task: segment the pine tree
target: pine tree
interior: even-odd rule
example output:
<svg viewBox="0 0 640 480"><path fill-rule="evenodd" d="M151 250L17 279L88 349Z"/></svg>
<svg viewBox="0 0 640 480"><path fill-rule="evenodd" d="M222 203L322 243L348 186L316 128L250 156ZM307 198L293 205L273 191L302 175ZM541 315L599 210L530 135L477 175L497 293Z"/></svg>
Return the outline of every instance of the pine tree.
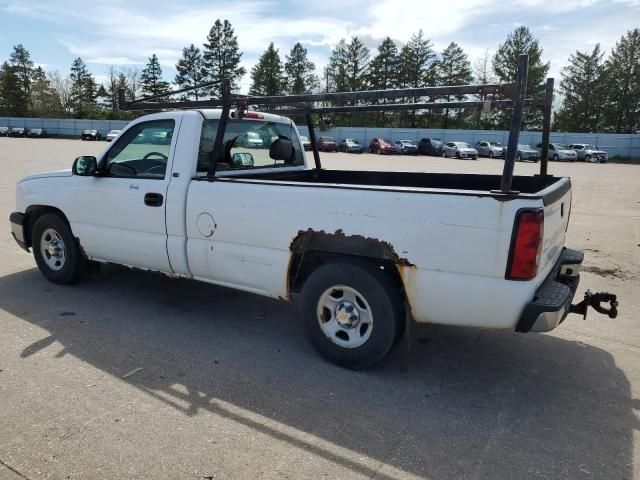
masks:
<svg viewBox="0 0 640 480"><path fill-rule="evenodd" d="M332 51L328 64L325 68L326 88L327 91L348 91L347 66L347 45L344 39L341 39L334 49Z"/></svg>
<svg viewBox="0 0 640 480"><path fill-rule="evenodd" d="M260 58L257 64L252 68L251 75L252 83L249 92L250 95L281 95L286 88L286 81L283 75L283 66L279 55L279 51L275 48L272 41L267 49Z"/></svg>
<svg viewBox="0 0 640 480"><path fill-rule="evenodd" d="M142 72L141 77L142 95L148 96L157 95L166 92L169 88L170 84L162 79L162 69L155 53L148 60L148 62Z"/></svg>
<svg viewBox="0 0 640 480"><path fill-rule="evenodd" d="M20 77L16 72L16 68L5 61L0 68L0 115L7 116L26 116L28 113L27 105L28 103L21 87Z"/></svg>
<svg viewBox="0 0 640 480"><path fill-rule="evenodd" d="M587 132L595 132L600 129L602 122L605 90L604 77L603 53L600 49L600 44L597 44L591 53L577 51L569 56L569 64L563 69L560 87L560 92L563 96L562 106L556 115L556 123L559 129L568 131Z"/></svg>
<svg viewBox="0 0 640 480"><path fill-rule="evenodd" d="M28 113L31 108L31 89L32 77L34 69L34 65L29 52L22 44L19 44L14 46L9 58L9 63L13 68L15 73L18 78L20 89L22 94L19 98L26 102L25 108Z"/></svg>
<svg viewBox="0 0 640 480"><path fill-rule="evenodd" d="M398 47L390 37L386 37L378 47L376 56L371 60L369 71L369 83L372 89L388 89L397 88L399 81L398 69L399 59Z"/></svg>
<svg viewBox="0 0 640 480"><path fill-rule="evenodd" d="M461 85L470 84L472 80L472 76L471 65L467 55L459 45L452 41L442 53L436 64L437 85ZM447 128L449 119L449 108L446 108L443 117L443 128ZM457 95L452 98L459 100L464 100L464 95ZM448 94L445 100L450 101L452 97Z"/></svg>
<svg viewBox="0 0 640 480"><path fill-rule="evenodd" d="M203 56L198 48L192 44L188 47L183 47L182 58L177 62L176 67L177 73L175 79L175 83L181 88L187 88L196 86L204 82L207 74L204 65ZM193 98L197 101L202 97L204 90L199 88L190 91L184 96L187 98Z"/></svg>
<svg viewBox="0 0 640 480"><path fill-rule="evenodd" d="M431 43L429 39L424 38L423 30L419 30L419 33L413 35L407 44L402 47L399 57L399 86L403 88L417 88L434 85L436 80L435 60L436 56ZM400 117L405 119L408 115L408 123L414 129L417 125L415 110L407 113L403 112ZM408 101L415 102L420 101L420 97L413 97Z"/></svg>
<svg viewBox="0 0 640 480"><path fill-rule="evenodd" d="M499 46L493 59L493 69L500 82L508 83L515 82L519 54L529 54L527 89L527 96L539 98L544 97L545 87L545 79L550 67L549 62L543 64L541 58L543 51L538 42L527 27L521 25L508 35L504 43ZM537 109L528 115L525 125L529 127L540 128L542 123L542 113ZM502 115L502 126L508 128L508 115Z"/></svg>
<svg viewBox="0 0 640 480"><path fill-rule="evenodd" d="M96 106L97 86L94 78L88 71L86 65L82 59L78 57L72 63L70 76L71 84L70 100L71 108L76 117L81 118L94 111Z"/></svg>
<svg viewBox="0 0 640 480"><path fill-rule="evenodd" d="M239 85L239 80L246 74L246 69L240 65L240 61L243 54L239 50L238 41L230 22L226 19L222 23L219 18L211 28L207 38L207 43L204 44L203 57L208 81L218 81L224 79L230 79L232 89L237 89ZM216 85L210 90L213 95L221 96L221 85Z"/></svg>
<svg viewBox="0 0 640 480"><path fill-rule="evenodd" d="M606 101L605 110L608 128L616 133L633 132L640 130L640 29L635 28L623 35L612 51L605 64L606 74Z"/></svg>
<svg viewBox="0 0 640 480"><path fill-rule="evenodd" d="M399 83L398 69L399 59L399 54L398 49L395 43L390 37L386 37L378 47L376 56L371 60L368 73L368 82L371 89L380 90L397 88ZM379 114L369 115L368 118L376 118L379 125L386 125L393 122L397 115L393 112L379 112ZM393 100L384 99L374 101L374 103L393 103Z"/></svg>
<svg viewBox="0 0 640 480"><path fill-rule="evenodd" d="M50 117L62 112L58 103L54 92L44 70L39 66L33 70L31 82L31 99L32 115L40 117Z"/></svg>
<svg viewBox="0 0 640 480"><path fill-rule="evenodd" d="M284 68L286 73L287 88L288 94L301 94L311 92L319 87L319 80L315 70L315 64L308 59L308 51L298 41L287 56Z"/></svg>

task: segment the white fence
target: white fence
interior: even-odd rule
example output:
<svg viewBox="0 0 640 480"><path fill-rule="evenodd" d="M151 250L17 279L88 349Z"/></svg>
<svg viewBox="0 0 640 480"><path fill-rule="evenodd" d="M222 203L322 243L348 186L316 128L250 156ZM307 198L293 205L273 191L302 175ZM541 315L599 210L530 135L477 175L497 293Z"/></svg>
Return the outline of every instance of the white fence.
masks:
<svg viewBox="0 0 640 480"><path fill-rule="evenodd" d="M506 145L508 137L508 131L481 130L382 128L338 127L325 131L316 130L317 135L331 136L338 140L344 138L355 138L367 147L372 138L379 136L386 137L393 141L404 139L417 141L423 138L438 138L444 141L464 141L473 144L480 140L498 141ZM50 119L7 117L0 117L0 126L34 128L43 128L52 136L79 136L84 129L96 129L104 135L110 130L124 128L128 122L119 120ZM640 158L640 134L609 134L567 133L551 132L551 142L568 144L577 143L593 144L608 152L610 157L619 156L623 157ZM522 131L520 137L520 143L534 146L541 141L541 132ZM306 127L298 125L302 134L308 135Z"/></svg>

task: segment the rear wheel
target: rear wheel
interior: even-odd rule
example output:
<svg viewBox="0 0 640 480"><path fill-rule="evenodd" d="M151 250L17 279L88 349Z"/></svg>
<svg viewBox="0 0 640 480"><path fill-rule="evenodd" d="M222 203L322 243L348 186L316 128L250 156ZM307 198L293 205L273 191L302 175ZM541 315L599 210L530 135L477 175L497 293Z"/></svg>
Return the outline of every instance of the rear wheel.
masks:
<svg viewBox="0 0 640 480"><path fill-rule="evenodd" d="M584 158L584 161L587 162L591 162L591 157L590 155L586 155Z"/></svg>
<svg viewBox="0 0 640 480"><path fill-rule="evenodd" d="M446 152L443 151L442 156L443 158L447 158Z"/></svg>
<svg viewBox="0 0 640 480"><path fill-rule="evenodd" d="M492 159L494 158L494 155L492 151L489 153L489 158Z"/></svg>
<svg viewBox="0 0 640 480"><path fill-rule="evenodd" d="M49 281L59 284L70 284L78 280L86 264L86 260L81 254L76 240L73 236L67 223L59 216L55 214L44 214L37 219L32 230L32 242L34 257L41 272Z"/></svg>
<svg viewBox="0 0 640 480"><path fill-rule="evenodd" d="M554 154L553 157L553 161L559 161L559 156L556 154Z"/></svg>
<svg viewBox="0 0 640 480"><path fill-rule="evenodd" d="M301 295L303 315L310 341L319 354L329 361L345 368L356 369L366 368L382 360L387 354L393 345L402 323L402 302L400 292L383 271L365 263L345 261L323 265L314 271L304 284Z"/></svg>
<svg viewBox="0 0 640 480"><path fill-rule="evenodd" d="M516 157L516 161L521 162L522 160L522 158L520 154L519 153Z"/></svg>

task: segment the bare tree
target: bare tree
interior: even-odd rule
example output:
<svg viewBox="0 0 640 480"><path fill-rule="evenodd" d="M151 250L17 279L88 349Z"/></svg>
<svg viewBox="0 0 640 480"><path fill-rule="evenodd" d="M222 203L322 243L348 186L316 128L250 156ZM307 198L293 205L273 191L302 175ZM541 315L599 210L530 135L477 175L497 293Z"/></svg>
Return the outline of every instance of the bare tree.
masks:
<svg viewBox="0 0 640 480"><path fill-rule="evenodd" d="M60 111L67 115L71 114L72 81L68 74L64 75L57 71L51 71L47 73L47 77L59 105Z"/></svg>

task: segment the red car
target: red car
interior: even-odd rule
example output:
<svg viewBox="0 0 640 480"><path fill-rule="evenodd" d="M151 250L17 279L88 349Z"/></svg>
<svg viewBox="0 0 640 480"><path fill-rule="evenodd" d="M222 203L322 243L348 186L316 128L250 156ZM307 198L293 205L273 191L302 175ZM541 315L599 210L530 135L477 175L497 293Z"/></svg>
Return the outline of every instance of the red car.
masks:
<svg viewBox="0 0 640 480"><path fill-rule="evenodd" d="M334 138L330 137L317 137L317 146L319 151L332 152L338 152L338 146Z"/></svg>
<svg viewBox="0 0 640 480"><path fill-rule="evenodd" d="M389 155L393 155L397 154L396 148L391 141L383 137L376 137L371 140L369 149L371 153L376 153L380 155L386 154Z"/></svg>

